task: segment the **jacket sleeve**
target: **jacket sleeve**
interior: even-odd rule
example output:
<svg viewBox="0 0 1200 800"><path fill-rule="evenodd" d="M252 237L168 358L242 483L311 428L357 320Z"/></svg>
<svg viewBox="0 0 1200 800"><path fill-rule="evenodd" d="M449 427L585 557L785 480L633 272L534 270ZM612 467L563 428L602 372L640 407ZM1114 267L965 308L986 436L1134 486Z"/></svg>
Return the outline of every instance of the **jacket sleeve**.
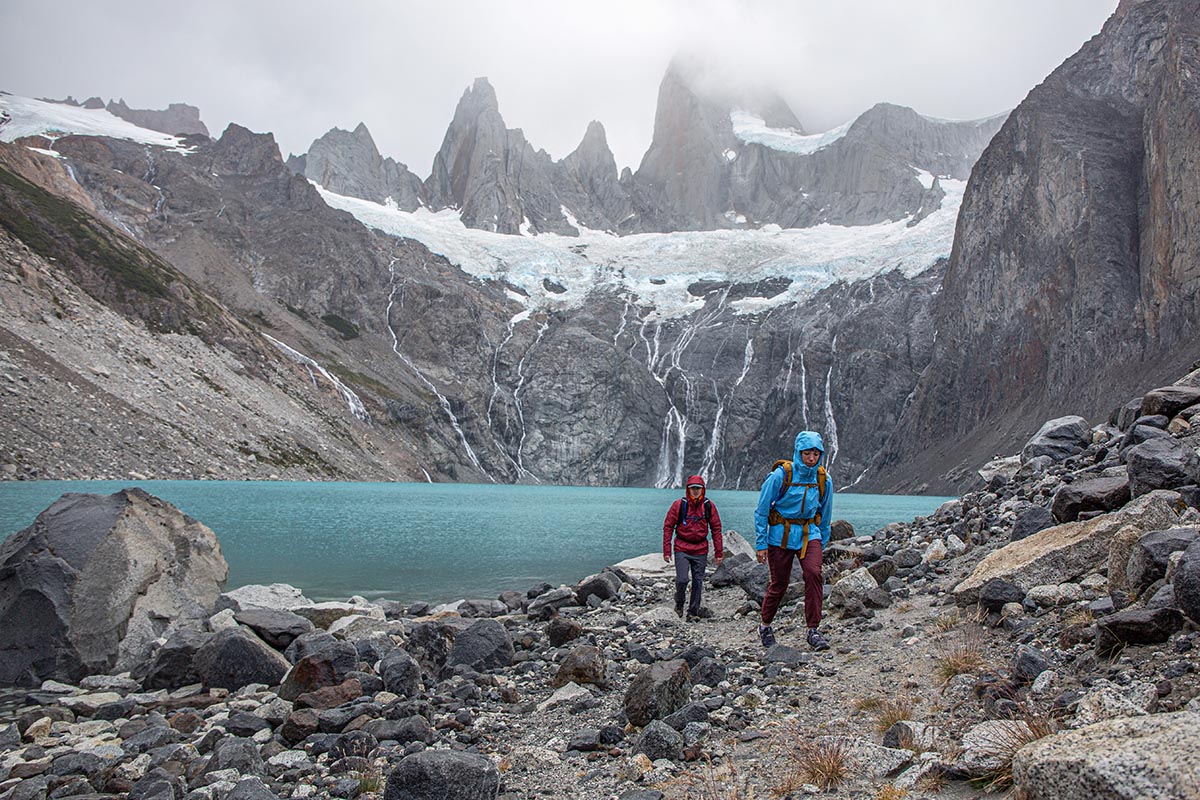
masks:
<svg viewBox="0 0 1200 800"><path fill-rule="evenodd" d="M681 501L677 499L671 506L668 511L664 521L663 532L663 556L666 557L671 554L671 542L679 516Z"/></svg>
<svg viewBox="0 0 1200 800"><path fill-rule="evenodd" d="M716 504L712 502L711 507L711 519L709 524L714 548L714 556L719 558L723 557L723 549L722 524Z"/></svg>
<svg viewBox="0 0 1200 800"><path fill-rule="evenodd" d="M768 546L768 516L770 512L772 503L778 495L783 479L782 470L776 469L771 471L763 482L754 515L756 539L755 547L756 551L766 550Z"/></svg>
<svg viewBox="0 0 1200 800"><path fill-rule="evenodd" d="M826 479L827 487L821 510L821 523L819 527L823 549L828 546L831 535L831 526L833 511L833 497L834 493L832 476L827 474Z"/></svg>

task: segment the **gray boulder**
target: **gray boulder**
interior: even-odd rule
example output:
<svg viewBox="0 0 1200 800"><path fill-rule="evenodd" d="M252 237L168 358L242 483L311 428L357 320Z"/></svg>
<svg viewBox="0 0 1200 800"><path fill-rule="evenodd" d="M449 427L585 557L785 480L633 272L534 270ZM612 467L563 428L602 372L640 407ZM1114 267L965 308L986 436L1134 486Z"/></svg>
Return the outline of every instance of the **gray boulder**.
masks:
<svg viewBox="0 0 1200 800"><path fill-rule="evenodd" d="M1168 489L1200 482L1200 459L1194 449L1180 441L1169 437L1150 439L1128 450L1125 454L1131 492L1136 497L1157 489Z"/></svg>
<svg viewBox="0 0 1200 800"><path fill-rule="evenodd" d="M279 685L291 666L283 656L248 630L240 627L220 631L207 640L195 653L195 672L204 685L235 690L252 683L261 683L270 686Z"/></svg>
<svg viewBox="0 0 1200 800"><path fill-rule="evenodd" d="M68 493L42 512L30 527L8 538L0 547L0 684L34 685L50 677L73 682L88 674L130 670L146 661L156 640L172 622L206 619L214 605L229 571L212 530L140 489L126 489L109 496Z"/></svg>
<svg viewBox="0 0 1200 800"><path fill-rule="evenodd" d="M573 589L565 587L561 587L544 593L535 598L529 605L527 611L528 616L533 619L548 619L561 608L572 605L576 605L576 595Z"/></svg>
<svg viewBox="0 0 1200 800"><path fill-rule="evenodd" d="M663 758L677 761L682 755L684 740L682 734L661 720L652 720L645 727L635 747L635 753L644 753L651 761Z"/></svg>
<svg viewBox="0 0 1200 800"><path fill-rule="evenodd" d="M421 667L414 658L402 649L396 649L381 660L379 667L379 675L383 680L386 689L402 697L410 697L420 689Z"/></svg>
<svg viewBox="0 0 1200 800"><path fill-rule="evenodd" d="M384 800L495 800L499 789L499 773L494 763L486 757L476 754L439 750L426 750L403 758L388 777L384 793Z"/></svg>
<svg viewBox="0 0 1200 800"><path fill-rule="evenodd" d="M1129 591L1135 596L1139 596L1149 588L1152 584L1166 576L1169 558L1173 553L1185 550L1193 542L1200 538L1200 529L1189 527L1181 527L1164 530L1151 531L1141 537L1133 547L1126 565L1126 583Z"/></svg>
<svg viewBox="0 0 1200 800"><path fill-rule="evenodd" d="M501 623L492 619L480 619L469 627L457 634L447 659L446 666L466 665L477 671L484 671L509 666L513 663L515 653L511 636Z"/></svg>
<svg viewBox="0 0 1200 800"><path fill-rule="evenodd" d="M741 578L753 569L756 562L755 557L742 553L736 553L725 557L720 565L715 568L710 578L711 585L715 588L722 588L739 584Z"/></svg>
<svg viewBox="0 0 1200 800"><path fill-rule="evenodd" d="M1200 541L1196 541L1187 547L1175 570L1172 583L1175 601L1178 607L1193 623L1200 624Z"/></svg>
<svg viewBox="0 0 1200 800"><path fill-rule="evenodd" d="M250 739L232 736L220 739L215 743L211 756L201 772L201 777L218 771L230 769L236 770L239 775L266 776L265 766L255 742Z"/></svg>
<svg viewBox="0 0 1200 800"><path fill-rule="evenodd" d="M600 600L607 600L616 596L619 591L621 584L620 578L611 572L603 571L595 575L590 576L581 581L575 588L576 600L578 604L585 605L590 596L595 596Z"/></svg>
<svg viewBox="0 0 1200 800"><path fill-rule="evenodd" d="M1200 714L1185 711L1108 720L1039 739L1018 750L1013 759L1012 769L1014 793L1032 800L1139 800L1143 798L1194 798L1200 767Z"/></svg>
<svg viewBox="0 0 1200 800"><path fill-rule="evenodd" d="M1017 513L1010 536L1010 541L1018 541L1056 524L1055 519L1050 510L1041 506L1030 504Z"/></svg>
<svg viewBox="0 0 1200 800"><path fill-rule="evenodd" d="M1157 644L1166 641L1183 626L1183 618L1181 612L1175 608L1129 608L1101 618L1096 622L1097 632L1096 649L1099 654L1104 655L1114 652L1127 645Z"/></svg>
<svg viewBox="0 0 1200 800"><path fill-rule="evenodd" d="M645 726L652 720L664 718L687 704L691 689L690 669L682 659L655 663L641 670L631 683L624 698L623 704L627 719L636 726Z"/></svg>
<svg viewBox="0 0 1200 800"><path fill-rule="evenodd" d="M1185 409L1200 402L1200 388L1189 386L1168 386L1159 388L1147 393L1142 399L1141 410L1141 415L1162 415L1168 418L1173 417Z"/></svg>
<svg viewBox="0 0 1200 800"><path fill-rule="evenodd" d="M306 618L282 609L260 608L251 607L236 611L234 617L237 622L251 629L262 639L277 650L284 651L297 637L314 630L313 624Z"/></svg>
<svg viewBox="0 0 1200 800"><path fill-rule="evenodd" d="M303 595L299 589L288 584L277 583L268 585L253 584L241 586L223 593L219 597L214 610L219 611L231 607L235 612L251 608L262 608L288 610L295 607L311 605L312 601Z"/></svg>
<svg viewBox="0 0 1200 800"><path fill-rule="evenodd" d="M181 628L173 633L154 653L146 669L142 684L146 690L172 689L201 681L195 666L195 655L200 648L213 634L191 628Z"/></svg>
<svg viewBox="0 0 1200 800"><path fill-rule="evenodd" d="M1024 464L1039 456L1046 456L1056 461L1061 461L1082 451L1088 443L1090 429L1086 420L1079 416L1066 416L1047 421L1021 450L1021 459Z"/></svg>
<svg viewBox="0 0 1200 800"><path fill-rule="evenodd" d="M1073 521L1077 519L1081 513L1094 511L1107 512L1119 508L1129 501L1130 497L1129 481L1123 477L1101 477L1076 481L1062 485L1055 494L1051 507L1053 518L1059 523Z"/></svg>

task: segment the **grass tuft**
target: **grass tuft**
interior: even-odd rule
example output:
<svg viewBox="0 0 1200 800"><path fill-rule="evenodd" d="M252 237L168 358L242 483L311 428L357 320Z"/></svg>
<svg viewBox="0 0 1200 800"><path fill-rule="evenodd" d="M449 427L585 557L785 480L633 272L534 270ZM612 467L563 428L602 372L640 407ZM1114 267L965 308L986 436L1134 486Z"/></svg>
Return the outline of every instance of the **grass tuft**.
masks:
<svg viewBox="0 0 1200 800"><path fill-rule="evenodd" d="M672 783L684 792L683 796L693 800L754 800L754 791L748 777L739 776L731 758L727 758L724 764L714 766L711 760L706 756L702 768L697 771L689 771Z"/></svg>
<svg viewBox="0 0 1200 800"><path fill-rule="evenodd" d="M1012 770L1014 756L1025 745L1058 732L1058 724L1054 718L1046 714L1027 707L1020 719L1003 720L987 751L1000 759L1001 764L992 774L986 788L990 791L1006 789L1012 786L1013 780Z"/></svg>
<svg viewBox="0 0 1200 800"><path fill-rule="evenodd" d="M962 629L955 638L947 642L940 642L935 647L935 672L943 686L957 675L974 673L987 666L983 633L979 626L971 626Z"/></svg>
<svg viewBox="0 0 1200 800"><path fill-rule="evenodd" d="M874 800L906 800L910 795L909 791L904 789L898 788L894 784L888 783L880 787L874 796Z"/></svg>
<svg viewBox="0 0 1200 800"><path fill-rule="evenodd" d="M895 696L882 699L878 707L874 712L876 720L875 727L881 733L885 732L897 722L912 719L917 700L911 694L903 693Z"/></svg>

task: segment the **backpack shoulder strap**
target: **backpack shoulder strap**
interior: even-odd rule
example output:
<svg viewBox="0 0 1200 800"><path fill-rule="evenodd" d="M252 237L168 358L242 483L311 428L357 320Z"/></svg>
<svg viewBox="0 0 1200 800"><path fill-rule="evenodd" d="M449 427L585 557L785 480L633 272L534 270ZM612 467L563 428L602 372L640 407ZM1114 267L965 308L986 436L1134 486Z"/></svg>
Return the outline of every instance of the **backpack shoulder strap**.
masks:
<svg viewBox="0 0 1200 800"><path fill-rule="evenodd" d="M824 466L820 466L817 471L819 498L820 502L823 503L826 493L827 473Z"/></svg>
<svg viewBox="0 0 1200 800"><path fill-rule="evenodd" d="M711 527L712 505L710 500L706 499L704 502L705 514L705 518Z"/></svg>
<svg viewBox="0 0 1200 800"><path fill-rule="evenodd" d="M792 485L793 467L792 461L783 459L773 462L770 472L772 472L776 469L782 467L784 474L784 479L779 496L775 499L780 500Z"/></svg>

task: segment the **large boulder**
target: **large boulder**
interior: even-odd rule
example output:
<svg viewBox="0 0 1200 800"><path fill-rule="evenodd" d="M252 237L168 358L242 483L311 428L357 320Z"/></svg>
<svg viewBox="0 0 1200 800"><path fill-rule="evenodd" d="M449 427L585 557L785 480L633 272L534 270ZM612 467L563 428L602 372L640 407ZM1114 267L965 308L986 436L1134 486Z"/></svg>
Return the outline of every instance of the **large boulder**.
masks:
<svg viewBox="0 0 1200 800"><path fill-rule="evenodd" d="M194 666L199 679L207 686L236 690L253 683L260 683L269 686L279 685L291 666L282 655L245 628L235 627L220 631L205 642L196 652Z"/></svg>
<svg viewBox="0 0 1200 800"><path fill-rule="evenodd" d="M1159 387L1148 393L1142 399L1140 414L1145 415L1162 415L1170 418L1187 408L1200 402L1200 388L1189 386L1173 386Z"/></svg>
<svg viewBox="0 0 1200 800"><path fill-rule="evenodd" d="M195 666L195 654L213 634L187 627L174 631L165 642L155 650L152 658L144 668L145 672L142 683L145 690L172 689L201 681ZM135 670L135 675L140 674L142 669Z"/></svg>
<svg viewBox="0 0 1200 800"><path fill-rule="evenodd" d="M1050 510L1038 505L1029 504L1017 512L1010 536L1010 541L1019 541L1033 534L1057 524Z"/></svg>
<svg viewBox="0 0 1200 800"><path fill-rule="evenodd" d="M403 649L397 648L382 659L379 666L379 674L382 679L387 690L402 697L409 697L417 693L420 687L421 677L421 668L417 661Z"/></svg>
<svg viewBox="0 0 1200 800"><path fill-rule="evenodd" d="M1066 416L1045 422L1035 435L1026 443L1021 452L1021 459L1024 464L1039 456L1046 456L1056 461L1061 461L1082 451L1089 443L1090 429L1085 418L1077 416Z"/></svg>
<svg viewBox="0 0 1200 800"><path fill-rule="evenodd" d="M339 641L326 648L298 660L291 668L283 680L278 693L281 698L290 701L305 693L340 684L358 666L358 651L353 643Z"/></svg>
<svg viewBox="0 0 1200 800"><path fill-rule="evenodd" d="M610 571L603 571L584 579L575 587L576 601L581 605L585 605L591 596L596 596L600 601L612 599L617 596L621 586L621 581L619 577Z"/></svg>
<svg viewBox="0 0 1200 800"><path fill-rule="evenodd" d="M1195 541L1186 548L1174 572L1173 583L1175 602L1180 609L1193 623L1200 624L1200 541Z"/></svg>
<svg viewBox="0 0 1200 800"><path fill-rule="evenodd" d="M1200 771L1200 714L1184 711L1110 720L1042 738L1018 750L1013 760L1012 770L1014 794L1033 800L1139 800L1143 798L1194 798Z"/></svg>
<svg viewBox="0 0 1200 800"><path fill-rule="evenodd" d="M1097 619L1096 651L1103 656L1131 645L1155 644L1165 642L1182 627L1183 619L1181 612L1175 608L1129 608Z"/></svg>
<svg viewBox="0 0 1200 800"><path fill-rule="evenodd" d="M1185 550L1194 541L1200 538L1200 529L1192 527L1181 527L1165 530L1152 531L1140 537L1132 549L1125 569L1126 585L1133 595L1139 596L1149 588L1152 584L1166 576L1169 558L1173 553Z"/></svg>
<svg viewBox="0 0 1200 800"><path fill-rule="evenodd" d="M657 662L642 669L632 681L626 693L623 703L627 719L633 724L640 727L655 719L662 719L687 704L691 689L690 671L686 661L678 660Z"/></svg>
<svg viewBox="0 0 1200 800"><path fill-rule="evenodd" d="M237 622L249 628L270 645L280 651L286 650L296 638L315 629L310 620L285 610L256 607L248 607L234 612L234 617Z"/></svg>
<svg viewBox="0 0 1200 800"><path fill-rule="evenodd" d="M1124 454L1132 495L1138 496L1157 489L1171 489L1182 486L1200 483L1200 459L1193 448L1174 438L1166 437L1150 439L1130 449Z"/></svg>
<svg viewBox="0 0 1200 800"><path fill-rule="evenodd" d="M204 620L211 612L229 571L215 535L209 528L139 489L126 489L112 495L66 494L41 513L30 527L8 538L0 548L0 684L34 685L51 678L74 682L88 674L130 670L146 661L156 640L172 622Z"/></svg>
<svg viewBox="0 0 1200 800"><path fill-rule="evenodd" d="M1081 513L1095 511L1108 512L1119 508L1130 500L1129 481L1123 477L1099 477L1066 483L1056 492L1051 507L1051 513L1058 523L1075 521Z"/></svg>
<svg viewBox="0 0 1200 800"><path fill-rule="evenodd" d="M241 586L221 594L214 609L218 611L228 608L238 611L251 608L261 608L283 610L289 610L296 607L312 605L312 601L303 595L301 590L288 584L277 583L269 585L253 584Z"/></svg>
<svg viewBox="0 0 1200 800"><path fill-rule="evenodd" d="M501 623L493 619L481 619L457 634L446 662L447 668L460 664L468 666L477 671L485 671L510 666L513 662L515 652L511 636Z"/></svg>
<svg viewBox="0 0 1200 800"><path fill-rule="evenodd" d="M439 750L426 750L408 756L401 760L389 776L383 796L385 800L496 800L500 782L498 769L490 759L477 754Z"/></svg>
<svg viewBox="0 0 1200 800"><path fill-rule="evenodd" d="M1049 528L989 553L966 579L955 587L954 594L959 605L972 605L978 602L980 589L990 580L1000 578L1026 591L1036 586L1076 580L1091 572L1108 557L1110 541L1116 532L1124 526L1132 525L1144 531L1169 528L1177 523L1184 504L1177 492L1155 491L1136 499L1120 510L1084 521L1071 522Z"/></svg>
<svg viewBox="0 0 1200 800"><path fill-rule="evenodd" d="M556 689L573 682L578 685L591 684L607 687L607 661L599 648L591 645L580 645L570 651L560 664L559 668L551 682L551 686Z"/></svg>

